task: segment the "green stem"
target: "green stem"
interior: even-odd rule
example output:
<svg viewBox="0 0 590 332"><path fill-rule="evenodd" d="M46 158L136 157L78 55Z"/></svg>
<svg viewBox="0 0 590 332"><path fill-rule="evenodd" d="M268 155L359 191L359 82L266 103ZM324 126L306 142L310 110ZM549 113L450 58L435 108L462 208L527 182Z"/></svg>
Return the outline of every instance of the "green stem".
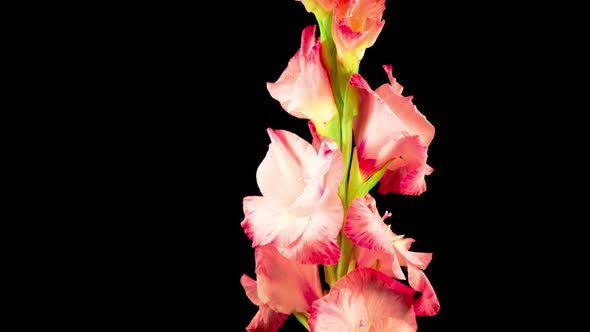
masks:
<svg viewBox="0 0 590 332"><path fill-rule="evenodd" d="M325 280L331 287L337 279L336 274L336 265L323 265Z"/></svg>
<svg viewBox="0 0 590 332"><path fill-rule="evenodd" d="M308 318L304 315L306 314L300 313L294 313L295 318L309 331L310 331L310 328L308 322Z"/></svg>
<svg viewBox="0 0 590 332"><path fill-rule="evenodd" d="M343 234L341 243L340 248L341 254L341 258L338 263L337 268L337 278L339 279L343 276L347 274L349 270L350 261L354 244L352 242L348 237Z"/></svg>

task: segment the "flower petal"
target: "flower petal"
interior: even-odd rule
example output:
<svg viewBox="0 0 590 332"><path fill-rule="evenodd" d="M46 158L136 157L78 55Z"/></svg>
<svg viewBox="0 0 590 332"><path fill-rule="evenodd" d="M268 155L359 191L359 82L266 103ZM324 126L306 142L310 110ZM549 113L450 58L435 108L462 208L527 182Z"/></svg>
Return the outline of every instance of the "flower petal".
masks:
<svg viewBox="0 0 590 332"><path fill-rule="evenodd" d="M321 143L324 139L324 137L318 134L316 126L314 125L312 121L308 121L308 125L312 138L312 145L316 151L319 151Z"/></svg>
<svg viewBox="0 0 590 332"><path fill-rule="evenodd" d="M250 300L250 301L256 305L260 306L262 303L258 297L257 292L257 286L256 281L249 277L245 274L244 273L240 279L240 281L244 289L247 296Z"/></svg>
<svg viewBox="0 0 590 332"><path fill-rule="evenodd" d="M313 303L311 315L308 322L312 331L317 332L330 331L355 332L358 324L365 317L369 316L364 307L362 301L361 296L355 296L352 290L348 289L342 289L338 290L330 290L329 294L318 300Z"/></svg>
<svg viewBox="0 0 590 332"><path fill-rule="evenodd" d="M433 316L440 310L440 304L435 292L430 282L423 271L411 265L408 265L408 280L411 287L416 290L422 293L416 300L414 308L417 316Z"/></svg>
<svg viewBox="0 0 590 332"><path fill-rule="evenodd" d="M409 169L405 167L400 167L394 170L387 170L381 179L378 189L378 193L384 195L388 192L397 193L407 195L419 195L425 192L427 188L425 177L433 172L433 168L426 164L425 164L414 169Z"/></svg>
<svg viewBox="0 0 590 332"><path fill-rule="evenodd" d="M426 164L428 147L434 135L434 128L418 110L412 102L412 98L401 96L403 87L396 82L392 75L390 66L384 66L390 79L390 84L384 84L377 91L373 91L368 84L358 73L351 76L350 85L359 88L359 113L353 124L355 143L358 147L359 167L364 175L370 175L377 169L381 168L385 163L390 162L388 169L380 181L378 192L383 195L388 192L412 195L419 195L426 190L425 176L431 174L433 169Z"/></svg>
<svg viewBox="0 0 590 332"><path fill-rule="evenodd" d="M265 246L256 248L255 253L258 297L261 301L269 306L272 310L288 314L295 312L305 312L310 310L311 303L322 295L321 286L317 266L311 265L297 264L281 255L273 246Z"/></svg>
<svg viewBox="0 0 590 332"><path fill-rule="evenodd" d="M264 196L251 196L244 198L243 208L245 217L241 225L252 242L253 247L269 244L273 245L286 257L299 263L316 264L336 264L340 254L336 239L342 226L343 214L342 203L338 194L338 188L344 173L344 164L341 153L335 142L328 138L317 136L320 141L317 152L313 146L294 134L284 131L268 130L271 141L267 155L258 169L257 175L260 188Z"/></svg>
<svg viewBox="0 0 590 332"><path fill-rule="evenodd" d="M393 254L393 247L391 239L392 232L379 215L375 205L375 200L369 194L364 198L357 198L352 201L348 210L344 230L347 236L356 244L365 248Z"/></svg>
<svg viewBox="0 0 590 332"><path fill-rule="evenodd" d="M405 134L407 129L401 120L393 113L389 107L370 87L361 75L357 74L353 74L350 81L350 85L359 88L359 112L353 123L355 143L358 147L359 160L362 162L359 165L364 174L369 174L381 167L388 161L398 156L392 151L395 146L394 142ZM365 160L372 160L373 169L365 169L363 166Z"/></svg>
<svg viewBox="0 0 590 332"><path fill-rule="evenodd" d="M259 310L253 318L250 323L246 328L246 332L277 332L279 328L283 325L286 320L288 319L289 315L281 313L276 312L272 310L265 305L259 307Z"/></svg>
<svg viewBox="0 0 590 332"><path fill-rule="evenodd" d="M314 214L311 216L306 229L298 239L289 246L281 247L278 248L282 255L299 263L306 264L324 264L328 265L337 263L340 257L340 251L337 242L337 237L342 225L343 209L341 201L336 188L327 187Z"/></svg>
<svg viewBox="0 0 590 332"><path fill-rule="evenodd" d="M290 132L282 130L275 130L268 128L267 131L271 140L268 151L264 159L258 167L256 175L258 185L261 192L264 197L274 202L282 208L289 208L305 188L306 184L304 179L307 166L315 161L317 153L309 143L298 136Z"/></svg>
<svg viewBox="0 0 590 332"><path fill-rule="evenodd" d="M328 74L321 61L320 40L315 38L316 25L305 27L302 33L301 40L301 47L290 60L285 70L275 83L267 82L267 88L272 97L277 100L286 111L295 117L312 120L317 125L324 126L338 111L334 99Z"/></svg>
<svg viewBox="0 0 590 332"><path fill-rule="evenodd" d="M386 253L380 251L370 250L359 246L355 246L354 251L357 267L371 267L385 274L390 277L393 277L399 280L405 280L406 278L396 254Z"/></svg>
<svg viewBox="0 0 590 332"><path fill-rule="evenodd" d="M399 247L397 243L404 240L399 240L394 242L395 249L396 253L400 256L402 261L401 264L403 266L409 265L413 265L421 269L426 269L430 262L432 258L432 253L415 252Z"/></svg>
<svg viewBox="0 0 590 332"><path fill-rule="evenodd" d="M379 331L387 332L391 331L400 332L412 332L417 330L417 326L412 325L411 320L407 320L396 318L391 317L389 318L380 320L373 323L369 332L381 332Z"/></svg>
<svg viewBox="0 0 590 332"><path fill-rule="evenodd" d="M375 92L386 102L389 107L405 125L408 129L409 132L420 136L422 143L427 146L431 143L435 132L434 126L428 121L424 115L419 112L417 108L412 102L412 96L406 97L401 95L403 88L392 75L392 69L391 65L383 65L391 84L382 84Z"/></svg>
<svg viewBox="0 0 590 332"><path fill-rule="evenodd" d="M258 298L257 285L256 281L244 274L241 278L240 281L244 288L247 296L253 303L259 306L259 310L253 318L247 327L246 330L250 332L276 332L283 324L289 315L281 313L278 313L272 310Z"/></svg>
<svg viewBox="0 0 590 332"><path fill-rule="evenodd" d="M315 168L315 175L310 175L311 181L308 185L308 190L316 195L305 192L301 196L288 211L293 214L302 214L309 213L309 219L305 230L297 240L287 245L276 246L282 255L301 264L336 264L340 256L340 251L336 241L341 228L343 217L343 208L341 200L338 194L338 188L344 172L344 165L341 153L336 144L326 137L321 137L319 147Z"/></svg>
<svg viewBox="0 0 590 332"><path fill-rule="evenodd" d="M363 57L365 50L373 45L381 31L385 22L382 18L385 7L385 0L357 0L353 1L345 0L335 0L333 11L332 36L337 49L337 54L341 58L351 54L357 57L357 62Z"/></svg>
<svg viewBox="0 0 590 332"><path fill-rule="evenodd" d="M243 209L245 217L241 224L244 229L247 236L252 242L253 247L265 245L271 243L277 246L287 246L296 241L304 232L310 220L308 217L298 218L290 214L285 210L281 209L264 197L260 196L248 196L243 199Z"/></svg>
<svg viewBox="0 0 590 332"><path fill-rule="evenodd" d="M309 215L313 213L317 207L317 202L320 201L327 187L338 188L343 175L344 169L343 161L341 153L335 143L327 138L324 138L320 144L319 149L313 163L310 161L305 175L303 175L303 181L307 184L303 191L289 209L290 213L298 216Z"/></svg>
<svg viewBox="0 0 590 332"><path fill-rule="evenodd" d="M334 331L355 331L359 328L366 328L370 331L382 331L374 329L381 326L391 327L389 321L379 323L379 321L393 319L404 324L400 324L400 331L408 331L408 326L412 327L411 331L415 331L417 327L413 305L415 291L408 287L376 270L369 268L360 268L352 271L337 281L327 295L313 302L309 323L311 330L315 332ZM378 321L376 326L370 325Z"/></svg>

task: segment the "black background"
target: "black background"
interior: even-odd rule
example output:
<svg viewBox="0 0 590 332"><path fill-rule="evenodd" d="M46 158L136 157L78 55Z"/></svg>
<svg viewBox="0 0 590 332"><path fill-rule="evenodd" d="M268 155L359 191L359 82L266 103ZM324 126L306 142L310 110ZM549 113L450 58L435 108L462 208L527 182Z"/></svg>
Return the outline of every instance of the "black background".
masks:
<svg viewBox="0 0 590 332"><path fill-rule="evenodd" d="M306 12L302 4L293 0L279 0L267 2L209 3L197 6L144 6L125 9L116 23L102 22L98 32L109 31L105 49L97 48L96 73L108 82L101 86L103 108L110 114L100 121L109 122L101 137L109 146L98 182L109 192L100 199L105 219L113 220L106 247L114 259L103 262L107 267L105 280L116 289L106 316L124 317L147 326L201 330L210 324L227 331L243 331L257 310L244 294L239 278L244 272L254 278L254 252L239 223L243 220L242 199L249 195L259 195L255 175L269 145L266 128L287 129L309 140L306 121L289 116L267 92L265 83L275 81L298 49L303 28L316 22L312 14ZM513 170L525 167L514 160L510 123L501 119L512 115L516 107L506 96L516 79L513 65L505 60L512 54L497 33L497 18L484 6L473 7L426 1L386 0L385 27L374 45L366 51L359 71L374 89L388 81L381 65L391 63L395 77L420 110L436 128L427 163L436 170L427 179L428 190L420 196L375 195L381 212L390 211L394 232L416 239L413 250L433 253L433 260L426 272L441 302L440 312L434 317L418 317L419 331L474 331L484 327L502 326L517 308L519 292L510 291L520 282L504 273L511 261L506 244L514 241L512 217L506 218L514 202L511 192ZM280 331L303 331L292 317ZM520 195L535 191L521 184Z"/></svg>

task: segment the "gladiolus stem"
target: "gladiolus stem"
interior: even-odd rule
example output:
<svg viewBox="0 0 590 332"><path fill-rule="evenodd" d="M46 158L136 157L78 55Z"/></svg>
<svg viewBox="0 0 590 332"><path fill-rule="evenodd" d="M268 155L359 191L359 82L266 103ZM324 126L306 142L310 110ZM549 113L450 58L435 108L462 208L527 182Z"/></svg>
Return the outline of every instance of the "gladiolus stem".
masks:
<svg viewBox="0 0 590 332"><path fill-rule="evenodd" d="M336 265L324 265L323 268L324 269L325 281L331 286L333 285L336 280Z"/></svg>
<svg viewBox="0 0 590 332"><path fill-rule="evenodd" d="M340 245L341 253L341 258L338 263L337 268L337 277L339 280L342 276L347 275L350 262L350 259L352 255L353 243L346 235L342 234L342 240Z"/></svg>

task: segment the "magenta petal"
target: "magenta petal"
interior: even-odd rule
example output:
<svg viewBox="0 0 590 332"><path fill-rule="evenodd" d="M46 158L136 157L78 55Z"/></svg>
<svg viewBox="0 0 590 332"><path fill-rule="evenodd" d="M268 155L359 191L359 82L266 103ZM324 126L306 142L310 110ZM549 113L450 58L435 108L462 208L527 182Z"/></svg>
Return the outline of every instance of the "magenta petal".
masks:
<svg viewBox="0 0 590 332"><path fill-rule="evenodd" d="M312 302L321 296L321 285L319 277L319 273L316 265L310 265L298 264L284 257L273 246L263 246L256 249L255 253L258 297L273 310L287 314L295 312L304 312L309 311Z"/></svg>
<svg viewBox="0 0 590 332"><path fill-rule="evenodd" d="M408 280L411 287L416 290L421 292L423 294L416 300L414 308L417 316L433 316L440 310L440 304L435 292L430 282L423 271L411 265L408 265Z"/></svg>

